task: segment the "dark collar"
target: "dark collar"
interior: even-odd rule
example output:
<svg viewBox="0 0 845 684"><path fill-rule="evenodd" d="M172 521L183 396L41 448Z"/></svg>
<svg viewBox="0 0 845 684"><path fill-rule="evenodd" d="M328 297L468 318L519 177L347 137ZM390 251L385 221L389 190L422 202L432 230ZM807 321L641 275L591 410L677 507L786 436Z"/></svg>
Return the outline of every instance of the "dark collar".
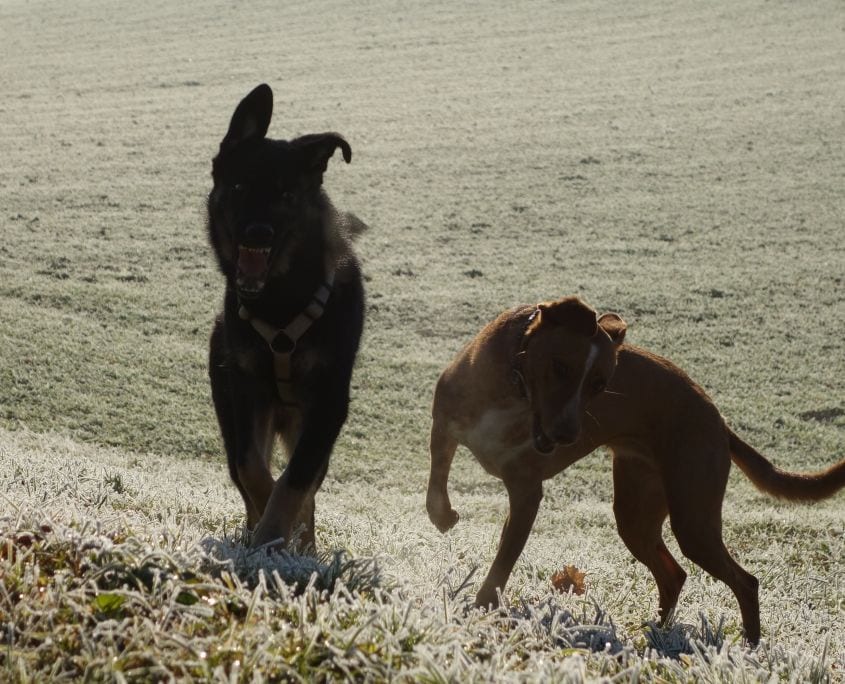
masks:
<svg viewBox="0 0 845 684"><path fill-rule="evenodd" d="M523 367L523 362L525 357L528 340L526 333L528 328L539 313L539 309L536 308L527 319L520 336L519 344L517 352L514 357L510 371L511 383L517 386L520 397L528 398L528 391L524 376Z"/></svg>

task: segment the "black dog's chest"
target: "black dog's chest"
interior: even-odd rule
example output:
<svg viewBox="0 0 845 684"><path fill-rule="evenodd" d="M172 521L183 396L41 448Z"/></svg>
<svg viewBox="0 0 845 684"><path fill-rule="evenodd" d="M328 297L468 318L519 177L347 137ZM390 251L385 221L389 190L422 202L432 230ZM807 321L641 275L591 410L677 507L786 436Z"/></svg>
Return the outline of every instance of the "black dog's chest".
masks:
<svg viewBox="0 0 845 684"><path fill-rule="evenodd" d="M232 363L239 373L258 379L270 381L275 377L276 358L274 354L266 343L259 339L258 343L240 346L232 351L230 358ZM320 368L325 366L325 355L317 348L302 344L290 355L289 360L293 384L308 383L308 377Z"/></svg>

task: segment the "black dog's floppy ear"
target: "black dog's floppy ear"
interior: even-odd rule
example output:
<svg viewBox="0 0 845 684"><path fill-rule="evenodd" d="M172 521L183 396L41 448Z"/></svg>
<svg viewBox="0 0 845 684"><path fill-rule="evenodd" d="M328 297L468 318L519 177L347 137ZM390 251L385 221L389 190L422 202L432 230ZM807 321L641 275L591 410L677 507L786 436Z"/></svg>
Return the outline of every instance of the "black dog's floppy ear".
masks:
<svg viewBox="0 0 845 684"><path fill-rule="evenodd" d="M328 161L332 156L337 148L340 148L345 162L350 164L352 154L350 145L340 134L332 132L312 134L302 136L291 141L291 145L298 151L304 171L317 174L317 184L322 183L322 175L327 169Z"/></svg>
<svg viewBox="0 0 845 684"><path fill-rule="evenodd" d="M598 320L599 327L607 333L610 338L617 346L621 345L624 340L627 328L626 322L618 315L614 313L604 313Z"/></svg>
<svg viewBox="0 0 845 684"><path fill-rule="evenodd" d="M228 131L220 144L221 150L248 139L265 137L271 120L273 105L273 92L268 84L260 84L247 95L238 105L232 117Z"/></svg>

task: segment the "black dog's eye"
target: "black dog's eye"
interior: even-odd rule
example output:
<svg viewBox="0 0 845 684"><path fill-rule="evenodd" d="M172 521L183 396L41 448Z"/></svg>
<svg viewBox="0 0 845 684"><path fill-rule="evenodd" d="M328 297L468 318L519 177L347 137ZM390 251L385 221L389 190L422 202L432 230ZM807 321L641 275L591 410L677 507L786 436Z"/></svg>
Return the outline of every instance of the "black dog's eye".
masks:
<svg viewBox="0 0 845 684"><path fill-rule="evenodd" d="M592 390L596 393L601 393L606 389L607 385L606 381L602 377L597 377L592 380L591 386Z"/></svg>
<svg viewBox="0 0 845 684"><path fill-rule="evenodd" d="M298 199L295 193L290 191L280 191L277 197L277 203L280 208L286 210L290 210L296 207Z"/></svg>
<svg viewBox="0 0 845 684"><path fill-rule="evenodd" d="M235 183L232 187L236 194L242 194L246 191L247 187L248 186L244 183Z"/></svg>

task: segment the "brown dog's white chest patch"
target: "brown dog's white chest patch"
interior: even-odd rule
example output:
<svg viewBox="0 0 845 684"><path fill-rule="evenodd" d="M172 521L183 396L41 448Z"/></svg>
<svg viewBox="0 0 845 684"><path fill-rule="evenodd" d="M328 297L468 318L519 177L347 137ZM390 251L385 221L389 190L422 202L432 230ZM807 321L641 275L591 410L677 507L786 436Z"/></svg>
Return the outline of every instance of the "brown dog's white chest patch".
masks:
<svg viewBox="0 0 845 684"><path fill-rule="evenodd" d="M495 464L500 464L512 456L531 448L530 429L530 417L527 404L521 403L501 408L490 408L483 412L475 423L464 430L460 440L486 468Z"/></svg>

